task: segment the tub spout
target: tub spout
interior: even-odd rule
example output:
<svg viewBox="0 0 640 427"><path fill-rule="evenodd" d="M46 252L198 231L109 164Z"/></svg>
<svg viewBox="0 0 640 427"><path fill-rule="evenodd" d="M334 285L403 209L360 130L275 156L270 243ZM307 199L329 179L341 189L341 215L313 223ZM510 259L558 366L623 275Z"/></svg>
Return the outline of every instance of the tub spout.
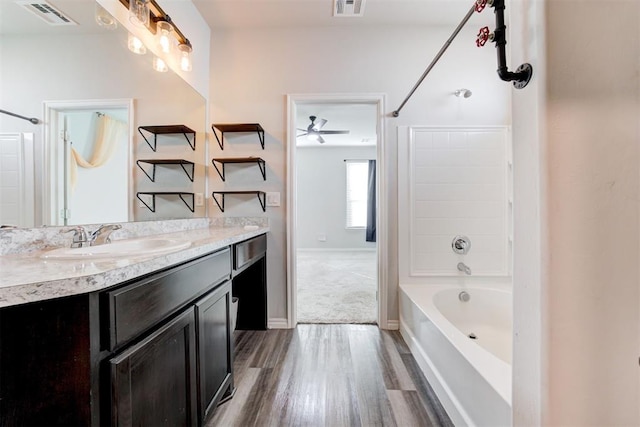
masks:
<svg viewBox="0 0 640 427"><path fill-rule="evenodd" d="M462 272L463 272L467 275L471 275L472 273L470 267L468 267L465 263L461 262L460 261L457 265L457 269Z"/></svg>

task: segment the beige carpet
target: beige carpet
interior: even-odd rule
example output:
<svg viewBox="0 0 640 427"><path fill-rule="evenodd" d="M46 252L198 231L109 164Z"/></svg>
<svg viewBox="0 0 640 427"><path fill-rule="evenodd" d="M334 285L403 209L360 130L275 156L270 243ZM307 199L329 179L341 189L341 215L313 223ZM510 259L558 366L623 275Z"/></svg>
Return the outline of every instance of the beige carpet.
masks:
<svg viewBox="0 0 640 427"><path fill-rule="evenodd" d="M297 263L297 318L299 323L376 323L377 313L377 304L376 299L377 281L376 274L377 268L375 251L346 251L342 250L326 251L298 250Z"/></svg>

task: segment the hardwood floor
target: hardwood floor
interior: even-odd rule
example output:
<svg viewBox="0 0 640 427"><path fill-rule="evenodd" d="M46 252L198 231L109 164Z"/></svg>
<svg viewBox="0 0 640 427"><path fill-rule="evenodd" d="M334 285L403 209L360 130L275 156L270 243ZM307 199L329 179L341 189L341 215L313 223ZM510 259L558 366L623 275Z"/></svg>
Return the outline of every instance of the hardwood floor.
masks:
<svg viewBox="0 0 640 427"><path fill-rule="evenodd" d="M373 325L299 325L295 330L241 331L235 332L235 383L237 390L233 398L218 407L212 419L208 420L207 426L396 426L452 426L451 422L421 372L398 331L382 331Z"/></svg>

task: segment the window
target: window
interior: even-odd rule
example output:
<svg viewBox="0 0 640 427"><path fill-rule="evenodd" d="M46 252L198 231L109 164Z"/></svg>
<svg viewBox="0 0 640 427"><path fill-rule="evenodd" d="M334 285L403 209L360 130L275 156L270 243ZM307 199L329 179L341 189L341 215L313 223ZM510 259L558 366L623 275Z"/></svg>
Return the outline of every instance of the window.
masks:
<svg viewBox="0 0 640 427"><path fill-rule="evenodd" d="M366 227L367 219L367 205L368 183L368 161L352 160L346 160L346 228L362 228Z"/></svg>

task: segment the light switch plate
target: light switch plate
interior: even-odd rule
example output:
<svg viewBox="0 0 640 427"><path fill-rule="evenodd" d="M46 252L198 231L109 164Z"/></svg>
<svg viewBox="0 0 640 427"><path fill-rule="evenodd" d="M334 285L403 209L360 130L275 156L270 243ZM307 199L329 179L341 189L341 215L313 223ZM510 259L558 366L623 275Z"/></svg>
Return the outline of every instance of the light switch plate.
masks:
<svg viewBox="0 0 640 427"><path fill-rule="evenodd" d="M198 206L203 206L204 204L204 198L203 193L196 193L195 196L195 205Z"/></svg>
<svg viewBox="0 0 640 427"><path fill-rule="evenodd" d="M266 206L279 207L280 205L280 193L278 192L267 192L266 195Z"/></svg>

